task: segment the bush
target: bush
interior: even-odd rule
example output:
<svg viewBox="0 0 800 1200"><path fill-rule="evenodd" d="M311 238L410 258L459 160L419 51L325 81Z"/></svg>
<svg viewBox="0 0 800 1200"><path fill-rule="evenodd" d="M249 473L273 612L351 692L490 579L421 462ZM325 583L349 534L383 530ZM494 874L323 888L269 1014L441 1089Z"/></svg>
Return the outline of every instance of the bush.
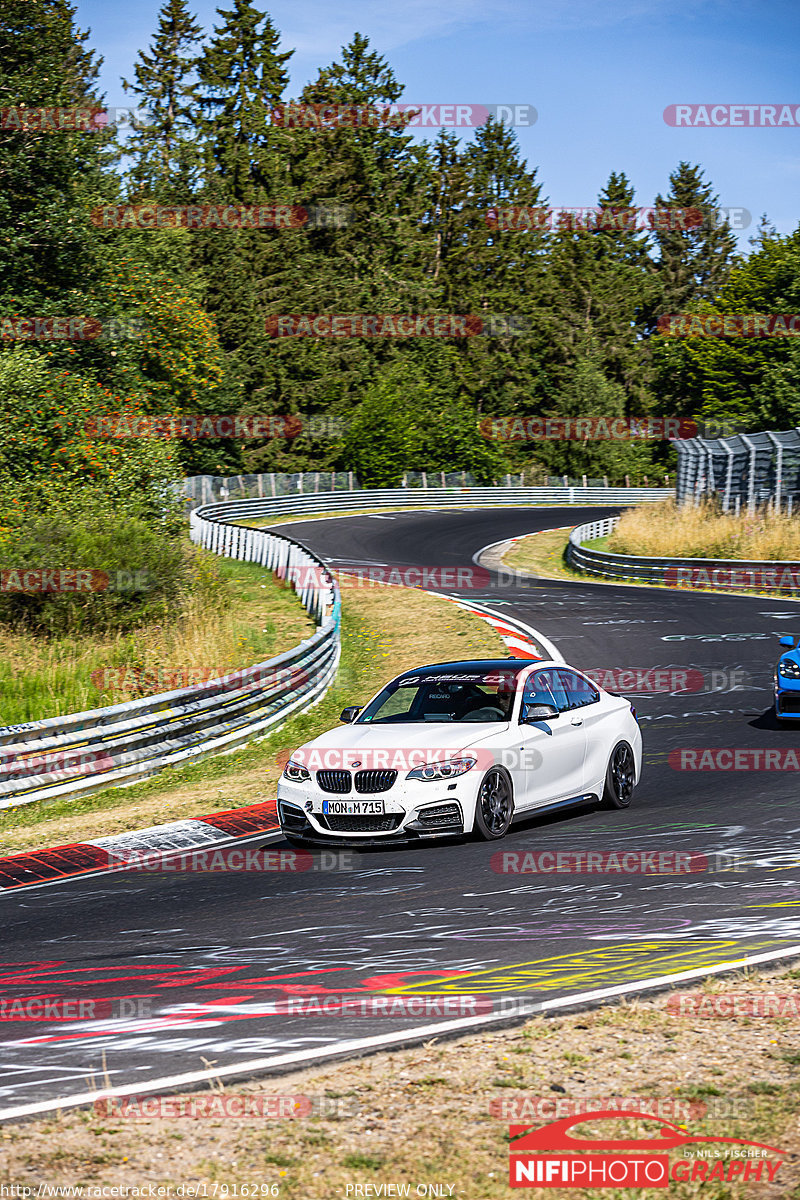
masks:
<svg viewBox="0 0 800 1200"><path fill-rule="evenodd" d="M198 582L195 554L176 533L169 534L134 513L119 511L97 494L87 493L84 503L68 502L47 512L20 509L0 530L0 621L16 628L47 635L128 630L143 622L171 618L175 608Z"/></svg>
<svg viewBox="0 0 800 1200"><path fill-rule="evenodd" d="M468 401L448 392L441 379L429 380L422 366L411 358L390 361L373 379L351 421L343 445L340 466L355 473L364 487L397 487L405 471L468 471L482 484L491 484L506 464L498 448L480 434L476 412Z"/></svg>

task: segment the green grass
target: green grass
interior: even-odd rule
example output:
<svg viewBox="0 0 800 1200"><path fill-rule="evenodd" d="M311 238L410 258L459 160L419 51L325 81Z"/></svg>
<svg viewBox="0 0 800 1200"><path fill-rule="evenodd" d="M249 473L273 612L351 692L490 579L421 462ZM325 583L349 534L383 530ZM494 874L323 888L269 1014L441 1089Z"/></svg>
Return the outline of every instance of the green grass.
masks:
<svg viewBox="0 0 800 1200"><path fill-rule="evenodd" d="M93 638L68 636L51 639L6 629L0 629L0 725L13 725L125 702L138 696L190 685L193 670L209 678L275 656L310 635L313 627L292 590L277 582L269 571L254 564L214 557L213 564L219 581L210 593L191 599L170 625L146 625L130 633ZM128 670L131 687L122 689L113 685L121 680L116 672ZM152 682L136 687L136 672L148 674ZM97 677L105 668L115 673L107 678Z"/></svg>

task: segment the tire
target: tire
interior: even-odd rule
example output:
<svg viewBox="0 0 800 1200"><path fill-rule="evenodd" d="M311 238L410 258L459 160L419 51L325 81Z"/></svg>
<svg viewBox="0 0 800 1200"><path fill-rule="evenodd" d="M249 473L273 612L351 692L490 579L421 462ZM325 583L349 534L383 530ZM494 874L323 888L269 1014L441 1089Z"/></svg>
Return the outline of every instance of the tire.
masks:
<svg viewBox="0 0 800 1200"><path fill-rule="evenodd" d="M603 808L614 809L623 809L630 806L635 788L635 759L631 746L623 740L616 745L609 760L602 802Z"/></svg>
<svg viewBox="0 0 800 1200"><path fill-rule="evenodd" d="M482 840L496 840L502 838L507 832L514 815L513 787L510 779L506 772L497 767L492 767L485 774L479 786L474 819L474 830Z"/></svg>

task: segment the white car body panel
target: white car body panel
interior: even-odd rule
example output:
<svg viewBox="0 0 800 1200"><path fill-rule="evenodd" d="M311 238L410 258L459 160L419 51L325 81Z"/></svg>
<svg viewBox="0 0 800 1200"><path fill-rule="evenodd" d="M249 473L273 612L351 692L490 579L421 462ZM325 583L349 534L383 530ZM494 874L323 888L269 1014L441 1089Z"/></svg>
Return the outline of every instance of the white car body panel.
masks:
<svg viewBox="0 0 800 1200"><path fill-rule="evenodd" d="M627 741L634 754L636 783L641 776L642 738L629 701L604 691L575 669L549 660L503 660L503 666L519 671L510 721L427 720L385 724L357 720L329 731L296 750L311 777L300 782L281 776L278 787L278 811L283 831L301 841L358 843L447 836L472 832L481 782L492 765L503 768L513 783L514 818L570 799L602 796L611 752L620 741ZM573 672L600 696L597 701L530 724L520 722L525 684L530 678L545 679L551 669ZM406 778L409 769L433 761L470 754L478 759L475 766L458 777L432 781ZM398 770L394 783L383 791L358 792L354 771ZM426 808L456 805L460 814L459 828L421 827ZM347 793L332 792L319 785L317 770L350 771L351 783ZM444 663L404 672L398 679L461 668L466 664ZM339 801L378 802L349 817ZM498 672L498 660L486 660L486 669ZM297 824L298 809L306 823L302 831ZM376 828L380 822L392 828Z"/></svg>

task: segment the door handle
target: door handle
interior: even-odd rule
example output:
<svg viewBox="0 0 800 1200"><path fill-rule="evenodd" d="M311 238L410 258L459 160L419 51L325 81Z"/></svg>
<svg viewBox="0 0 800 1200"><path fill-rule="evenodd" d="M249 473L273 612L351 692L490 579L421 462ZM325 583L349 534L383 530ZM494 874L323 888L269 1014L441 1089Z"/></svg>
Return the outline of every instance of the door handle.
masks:
<svg viewBox="0 0 800 1200"><path fill-rule="evenodd" d="M571 725L574 726L582 726L584 720L580 719L572 719L571 721Z"/></svg>

